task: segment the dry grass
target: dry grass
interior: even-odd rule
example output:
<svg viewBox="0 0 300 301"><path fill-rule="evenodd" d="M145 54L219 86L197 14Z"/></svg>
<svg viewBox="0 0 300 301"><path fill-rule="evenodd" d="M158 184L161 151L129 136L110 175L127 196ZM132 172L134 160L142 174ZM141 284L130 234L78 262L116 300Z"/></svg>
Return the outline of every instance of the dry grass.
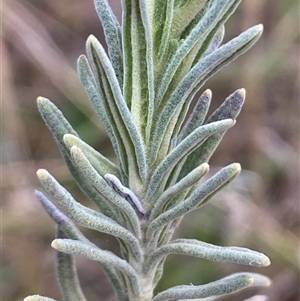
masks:
<svg viewBox="0 0 300 301"><path fill-rule="evenodd" d="M228 39L254 24L264 23L265 33L257 45L246 54L224 70L206 85L213 90L213 107L217 106L226 96L238 88L245 87L247 91L247 102L235 128L229 132L211 162L213 166L220 166L235 161L241 162L245 171L233 185L214 199L211 205L190 216L179 230L178 235L193 237L222 245L244 245L269 254L273 265L260 271L272 277L274 285L264 291L272 301L299 301L299 95L299 32L298 0L272 1L249 0L244 2L226 26ZM10 0L2 3L2 74L2 157L1 202L3 242L1 246L2 262L2 300L17 301L29 294L38 293L60 299L55 277L54 264L55 253L50 246L54 231L54 225L35 198L32 191L39 186L34 172L41 167L46 168L60 180L79 200L86 201L70 177L51 136L38 114L35 102L36 97L40 95L50 98L64 113L78 131L82 138L105 154L111 155L110 145L96 117L93 113L76 75L76 59L84 50L85 39L91 33L103 40L101 28L91 1ZM201 260L173 256L168 260L164 279L159 286L159 290L172 284L206 282L234 271L250 269L234 265L209 263ZM84 289L90 300L113 300L107 281L102 273L84 258L78 258L78 264ZM113 238L88 232L88 235L104 247L116 248L116 244ZM224 300L243 300L249 293L242 293Z"/></svg>

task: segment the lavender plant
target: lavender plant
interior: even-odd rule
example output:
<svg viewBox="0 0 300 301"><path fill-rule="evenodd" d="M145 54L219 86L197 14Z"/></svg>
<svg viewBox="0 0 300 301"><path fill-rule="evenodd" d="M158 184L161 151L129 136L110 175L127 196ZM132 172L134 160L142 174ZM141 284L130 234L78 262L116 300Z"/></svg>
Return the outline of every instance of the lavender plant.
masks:
<svg viewBox="0 0 300 301"><path fill-rule="evenodd" d="M203 206L220 190L227 185L239 174L241 167L236 163L226 166L204 181L200 179L208 172L210 158L226 131L234 125L245 99L245 89L240 89L232 93L215 112L206 118L212 95L210 90L203 91L186 122L186 118L192 101L206 81L219 70L248 49L257 41L262 32L262 25L254 26L225 44L221 45L224 34L224 24L242 0L122 0L122 24L118 22L106 0L95 0L96 9L102 23L108 48L108 55L98 40L92 35L86 40L86 55L81 55L78 60L78 72L80 80L111 141L119 163L116 165L83 141L58 109L47 98L39 97L37 102L40 113L53 134L72 175L81 189L98 206L99 212L78 203L67 190L61 186L49 172L43 169L38 170L37 175L49 198L40 191L36 191L36 196L57 225L56 239L51 244L58 252L57 263L58 275L63 301L81 301L86 300L80 287L74 262L74 255L79 254L97 262L109 278L117 301L214 300L221 296L252 286L265 286L270 284L268 277L253 273L239 273L202 285L183 285L172 287L153 296L153 291L161 277L166 257L171 254L186 255L217 261L225 261L261 267L269 265L269 257L255 251L240 247L223 247L192 239L172 239L173 232L186 214ZM75 224L115 236L119 242L122 258L95 245L79 231ZM26 301L54 301L49 298L36 295L27 297Z"/></svg>

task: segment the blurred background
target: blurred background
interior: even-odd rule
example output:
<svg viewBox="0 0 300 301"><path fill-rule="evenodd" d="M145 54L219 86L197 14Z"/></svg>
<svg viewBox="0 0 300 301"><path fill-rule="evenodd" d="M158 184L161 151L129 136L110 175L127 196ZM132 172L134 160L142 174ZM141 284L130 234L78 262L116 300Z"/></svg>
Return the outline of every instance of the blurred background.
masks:
<svg viewBox="0 0 300 301"><path fill-rule="evenodd" d="M268 295L271 301L299 301L299 85L299 4L297 0L275 1L248 0L244 2L226 24L225 42L254 24L263 23L265 29L262 38L252 49L223 70L203 87L213 91L212 112L230 93L243 86L247 91L246 103L235 127L229 131L211 160L212 170L233 162L241 162L243 169L241 176L227 188L216 196L210 204L189 215L178 230L175 236L194 238L221 245L246 246L268 254L272 262L271 266L261 269L177 256L170 256L167 261L164 275L156 290L160 291L172 285L207 283L237 271L249 271L260 272L272 278L273 286L263 289L251 289L221 300L245 300L255 293ZM82 203L92 206L76 186L63 161L52 137L39 115L36 105L37 96L47 97L57 105L85 141L112 159L112 149L97 117L93 112L76 74L76 61L79 55L85 52L85 41L90 33L103 41L103 33L92 1L74 0L3 0L1 8L2 27L1 36L2 64L1 68L2 96L2 131L1 146L2 150L1 209L2 238L1 251L1 298L7 301L18 301L30 294L39 294L62 300L55 279L55 252L50 246L56 227L34 196L34 189L40 187L35 174L37 168L46 168ZM105 276L94 263L78 256L77 263L83 289L89 301L97 300L114 301L110 286ZM85 234L103 248L118 251L118 246L114 238L91 231L83 230ZM116 14L120 17L120 2L110 1Z"/></svg>

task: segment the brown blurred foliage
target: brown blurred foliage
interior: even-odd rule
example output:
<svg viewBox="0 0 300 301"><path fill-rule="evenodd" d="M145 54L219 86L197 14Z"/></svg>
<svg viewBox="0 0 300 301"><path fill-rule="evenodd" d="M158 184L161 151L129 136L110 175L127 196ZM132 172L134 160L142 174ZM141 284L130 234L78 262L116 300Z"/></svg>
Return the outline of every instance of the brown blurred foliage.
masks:
<svg viewBox="0 0 300 301"><path fill-rule="evenodd" d="M206 84L213 92L212 110L218 106L225 97L242 86L247 89L247 100L237 124L226 136L210 162L216 168L236 161L241 163L245 171L230 187L222 192L209 205L185 219L176 236L191 237L218 244L246 246L266 253L272 261L272 266L260 270L228 264L212 263L200 259L172 256L167 261L165 274L157 290L182 283L199 284L214 280L233 272L245 270L261 272L272 278L274 284L269 288L257 291L268 295L272 301L299 301L299 77L299 4L297 0L277 1L245 0L234 15L226 24L226 41L252 25L263 22L265 29L262 38L252 49L223 70ZM1 263L2 301L20 301L27 295L36 293L59 299L59 289L55 281L55 251L50 248L55 226L34 197L34 189L40 186L34 172L39 168L46 168L80 201L92 206L75 185L67 170L51 135L38 114L35 99L40 95L50 98L63 112L83 139L104 154L113 159L110 144L79 83L76 73L76 58L85 51L85 41L89 34L93 34L103 41L103 32L91 1L69 0L11 0L2 2L1 11L1 84L1 112L2 116L1 143L1 222L2 226ZM107 279L95 264L83 258L77 258L79 274L87 300L114 301ZM117 244L114 238L86 230L86 235L103 247L117 251ZM243 300L257 290L251 290L221 300ZM117 15L120 16L120 3L112 0L112 4Z"/></svg>

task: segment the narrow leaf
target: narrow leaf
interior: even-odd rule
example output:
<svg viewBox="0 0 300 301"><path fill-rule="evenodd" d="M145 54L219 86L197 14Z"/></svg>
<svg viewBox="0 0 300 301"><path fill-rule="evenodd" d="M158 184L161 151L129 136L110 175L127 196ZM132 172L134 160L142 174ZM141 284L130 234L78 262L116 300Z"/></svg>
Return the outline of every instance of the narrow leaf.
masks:
<svg viewBox="0 0 300 301"><path fill-rule="evenodd" d="M75 226L72 221L56 208L40 191L36 191L36 195L39 200L48 213L54 220L58 225L60 230L64 232L67 237L74 240L78 240L96 247L96 246L89 241ZM129 301L124 297L125 291L125 285L123 281L116 272L114 268L108 265L101 263L100 265L108 277L112 284L114 288L116 294L119 301Z"/></svg>
<svg viewBox="0 0 300 301"><path fill-rule="evenodd" d="M205 82L209 78L225 65L232 61L249 48L258 40L262 32L262 25L257 25L244 32L240 35L219 48L199 61L182 80L171 95L166 104L159 114L153 135L153 142L151 152L151 163L155 160L167 126L176 110L183 103L188 99L195 95L196 93Z"/></svg>
<svg viewBox="0 0 300 301"><path fill-rule="evenodd" d="M149 183L146 196L149 199L156 191L160 183L167 172L172 170L172 169L183 157L188 155L194 148L210 136L216 133L224 131L233 126L235 122L231 119L224 120L202 126L196 129L181 142L167 155L156 169L153 174Z"/></svg>
<svg viewBox="0 0 300 301"><path fill-rule="evenodd" d="M174 18L172 26L172 33L173 37L180 38L185 36L183 33L190 29L194 28L206 11L210 0L190 0L188 1L183 1L184 3L180 5L176 5L174 13Z"/></svg>
<svg viewBox="0 0 300 301"><path fill-rule="evenodd" d="M174 13L174 0L167 1L163 0L161 1L155 1L156 7L155 12L156 14L154 18L154 23L158 29L155 34L155 39L159 44L159 48L158 46L154 49L158 49L158 51L157 55L159 62L164 56L166 51L169 46L169 40L172 28L173 17ZM162 11L162 10L161 6L164 4L165 11ZM159 23L160 20L160 25Z"/></svg>
<svg viewBox="0 0 300 301"><path fill-rule="evenodd" d="M114 206L105 199L93 186L85 175L81 171L71 158L70 151L67 153L64 152L64 158L72 174L76 180L77 184L88 197L95 202L98 207L99 207L101 212L106 216L116 221L120 224L124 224L124 220L120 214L118 210L116 210Z"/></svg>
<svg viewBox="0 0 300 301"><path fill-rule="evenodd" d="M139 0L139 11L142 24L137 20L137 24L136 32L132 31L131 36L132 37L133 63L135 63L137 58L139 59L137 70L135 72L135 66L133 66L133 74L135 77L133 80L133 97L131 111L133 112L138 105L143 105L143 100L146 100L146 106L147 110L146 115L146 127L144 135L146 141L149 142L154 110L154 73L153 50L152 24L150 15L152 2L145 0ZM136 94L134 88L139 84L138 91L139 91L141 87L141 92L140 96ZM133 116L134 120L141 120L141 115ZM135 55L136 48L139 52L139 56ZM139 132L143 133L143 127L141 127ZM134 40L138 38L135 45ZM146 50L143 49L145 44ZM135 29L133 25L131 29ZM136 76L139 72L140 76ZM145 82L147 85L145 88Z"/></svg>
<svg viewBox="0 0 300 301"><path fill-rule="evenodd" d="M132 229L139 238L141 234L139 220L137 215L132 206L123 198L114 191L107 183L104 178L100 176L87 159L79 148L74 145L71 149L71 154L74 161L80 169L84 175L88 178L93 186L101 195L115 206L122 212L126 215L127 219L128 227Z"/></svg>
<svg viewBox="0 0 300 301"><path fill-rule="evenodd" d="M46 124L52 133L59 144L60 145L64 146L63 140L63 136L68 133L73 135L75 136L79 136L76 132L65 118L62 113L51 101L47 99L42 97L38 97L37 102L38 108L40 113Z"/></svg>
<svg viewBox="0 0 300 301"><path fill-rule="evenodd" d="M40 169L37 171L37 175L41 183L46 190L55 200L59 206L59 208L63 213L67 215L72 215L72 211L78 211L84 214L90 215L96 218L100 219L104 219L110 222L115 223L115 221L99 212L82 205L76 201L68 191L59 184L56 180L46 169Z"/></svg>
<svg viewBox="0 0 300 301"><path fill-rule="evenodd" d="M225 32L225 28L223 24L214 36L211 41L207 49L204 54L204 56L209 54L216 50L221 44L223 40Z"/></svg>
<svg viewBox="0 0 300 301"><path fill-rule="evenodd" d="M128 201L135 210L137 214L140 218L144 217L146 213L146 211L138 198L134 193L133 191L126 187L122 185L122 184L119 179L115 176L111 174L105 174L104 178L115 191Z"/></svg>
<svg viewBox="0 0 300 301"><path fill-rule="evenodd" d="M87 181L82 175L78 169L71 160L69 150L64 143L63 138L65 134L71 134L75 136L78 136L76 132L65 118L62 113L52 102L45 98L39 97L37 101L39 111L45 122L55 138L61 152L73 177L78 185L86 195L96 203L102 211L108 216L118 219L115 213L111 210L110 206L103 201L103 199L99 198L99 194Z"/></svg>
<svg viewBox="0 0 300 301"><path fill-rule="evenodd" d="M39 200L48 213L54 220L58 225L60 230L64 232L67 237L74 240L78 240L96 247L96 246L89 241L75 226L72 221L56 208L40 191L36 191L36 195ZM117 297L119 301L129 301L124 297L125 291L125 285L123 281L116 272L114 268L109 265L102 263L100 265L108 277L112 284L116 293Z"/></svg>
<svg viewBox="0 0 300 301"><path fill-rule="evenodd" d="M120 177L119 171L117 166L100 153L96 151L96 150L79 138L75 136L70 134L67 134L63 136L64 143L68 148L69 149L75 145L79 147L97 171L99 174L103 176L104 174L109 173L113 174L118 177Z"/></svg>
<svg viewBox="0 0 300 301"><path fill-rule="evenodd" d="M61 252L68 253L66 254L82 255L92 260L109 265L120 271L124 276L128 278L130 284L135 295L138 296L140 295L140 287L137 273L132 267L131 265L111 252L102 250L91 246L82 242L72 240L68 239L56 239L52 242L51 246L55 249Z"/></svg>
<svg viewBox="0 0 300 301"><path fill-rule="evenodd" d="M209 108L211 100L212 95L211 90L207 89L204 93L202 93L193 109L193 110L179 134L177 140L176 138L177 143L184 139L187 136L197 128L203 124L205 118Z"/></svg>
<svg viewBox="0 0 300 301"><path fill-rule="evenodd" d="M193 151L187 158L182 168L179 178L180 179L186 175L189 171L193 169L195 165L200 164L204 162L208 162L214 151L220 142L225 132L217 133L211 136L200 146ZM206 124L217 121L229 118L236 119L240 112L245 100L245 89L239 89L227 97L220 107L213 112L207 119Z"/></svg>
<svg viewBox="0 0 300 301"><path fill-rule="evenodd" d="M94 71L97 75L99 86L101 87L106 98L106 114L110 110L112 115L110 119L116 123L116 129L121 135L121 140L125 140L124 145L126 149L128 159L133 164L129 164L129 168L134 171L134 166L137 164L140 176L143 181L146 177L147 169L144 145L140 134L124 99L113 68L102 46L96 38L91 35L87 41L87 53L94 67Z"/></svg>
<svg viewBox="0 0 300 301"><path fill-rule="evenodd" d="M201 185L185 200L174 207L169 209L160 215L150 223L147 232L147 238L150 239L155 231L161 228L165 225L183 216L187 213L197 208L198 207L206 204L214 194L234 179L239 173L241 169L239 163L235 163L223 168L213 176L207 180Z"/></svg>
<svg viewBox="0 0 300 301"><path fill-rule="evenodd" d="M244 103L246 95L246 92L244 88L237 90L227 97L220 107L215 110L208 118L206 122L206 124L216 121L217 121L230 118L235 119L239 114Z"/></svg>
<svg viewBox="0 0 300 301"><path fill-rule="evenodd" d="M67 254L59 252L57 252L57 276L60 288L64 301L86 301L86 300L81 289L77 274L76 266L75 261L72 255ZM66 238L64 232L58 228L57 233L57 238Z"/></svg>
<svg viewBox="0 0 300 301"><path fill-rule="evenodd" d="M115 125L112 117L110 113L107 109L105 104L104 93L100 88L97 88L97 84L87 58L83 54L78 58L77 65L77 69L79 76L81 82L92 104L95 111L99 117L112 143L115 152L120 163L122 172L123 180L125 180L124 174L128 175L128 163L126 159L127 157L124 145L120 137L117 129Z"/></svg>
<svg viewBox="0 0 300 301"><path fill-rule="evenodd" d="M82 225L88 228L96 230L100 232L106 233L119 238L131 249L133 254L140 260L142 256L142 253L137 238L126 229L119 225L114 221L96 212L92 212L92 210L89 210L75 201L68 191L63 188L47 171L43 170L39 170L38 175L44 187L55 200L60 209L73 221Z"/></svg>
<svg viewBox="0 0 300 301"><path fill-rule="evenodd" d="M122 35L123 55L124 77L123 93L126 104L130 109L132 106L131 102L132 100L132 92L133 78L132 71L133 59L132 54L133 52L131 40L131 33L132 23L131 25L132 20L131 15L132 5L131 0L121 0L122 8Z"/></svg>
<svg viewBox="0 0 300 301"><path fill-rule="evenodd" d="M98 15L103 27L109 55L112 65L116 73L117 78L121 87L122 87L123 83L123 61L121 33L121 29L119 23L112 10L110 6L108 5L107 0L94 0L95 7Z"/></svg>
<svg viewBox="0 0 300 301"><path fill-rule="evenodd" d="M193 29L188 36L184 39L169 63L160 81L156 96L157 102L160 103L163 97L166 92L173 77L181 63L195 45L197 43L205 41L206 38L210 31L218 22L226 12L226 7L228 6L228 2L233 2L226 0L221 0L219 1L214 1L197 25Z"/></svg>
<svg viewBox="0 0 300 301"><path fill-rule="evenodd" d="M156 268L159 262L165 257L172 254L184 255L197 257L206 259L214 261L222 261L233 262L239 264L249 265L261 267L264 266L268 266L270 262L269 258L263 254L252 250L240 247L225 247L217 246L210 244L202 242L196 243L199 241L191 241L182 239L180 240L175 240L168 244L162 246L155 250L147 259L144 266L144 271L146 274L150 271Z"/></svg>
<svg viewBox="0 0 300 301"><path fill-rule="evenodd" d="M218 34L218 32L222 32L222 28L231 15L232 15L242 1L243 0L234 0L229 2L228 2L227 6L224 8L224 12L225 12L219 20L217 24L212 28L207 37L204 43L200 45L199 44L195 46L193 50L192 55L189 55L189 60L188 58L189 64L193 58L193 62L191 66L193 66L203 57L208 54L207 52L210 46L212 46L212 43L214 39ZM197 50L197 54L195 53ZM214 48L217 49L218 47Z"/></svg>
<svg viewBox="0 0 300 301"><path fill-rule="evenodd" d="M196 183L207 173L209 169L209 165L206 163L203 164L197 167L192 171L184 178L180 181L163 192L162 194L157 200L154 205L154 207L151 212L151 214L149 220L151 221L164 211L164 209L170 201L184 190L190 187Z"/></svg>
<svg viewBox="0 0 300 301"><path fill-rule="evenodd" d="M56 208L40 191L36 191L36 195L39 200L48 213L58 225L60 230L64 232L67 237L74 240L78 240L91 245L95 247L75 226L72 221ZM125 285L123 281L116 272L114 268L109 265L103 263L99 263L101 267L108 277L115 291L118 301L128 301L126 298Z"/></svg>
<svg viewBox="0 0 300 301"><path fill-rule="evenodd" d="M58 209L43 193L37 190L35 192L36 196L46 211L49 215L56 223L59 227L65 234L68 238L78 240L85 242L90 243L88 239L78 230L71 220Z"/></svg>
<svg viewBox="0 0 300 301"><path fill-rule="evenodd" d="M195 286L191 285L186 285L176 286L166 290L158 294L154 297L152 301L174 300L183 299L190 299L203 298L213 296L222 296L226 294L230 294L250 286L270 286L270 280L265 276L259 274L251 273L237 273L221 279L207 284Z"/></svg>

